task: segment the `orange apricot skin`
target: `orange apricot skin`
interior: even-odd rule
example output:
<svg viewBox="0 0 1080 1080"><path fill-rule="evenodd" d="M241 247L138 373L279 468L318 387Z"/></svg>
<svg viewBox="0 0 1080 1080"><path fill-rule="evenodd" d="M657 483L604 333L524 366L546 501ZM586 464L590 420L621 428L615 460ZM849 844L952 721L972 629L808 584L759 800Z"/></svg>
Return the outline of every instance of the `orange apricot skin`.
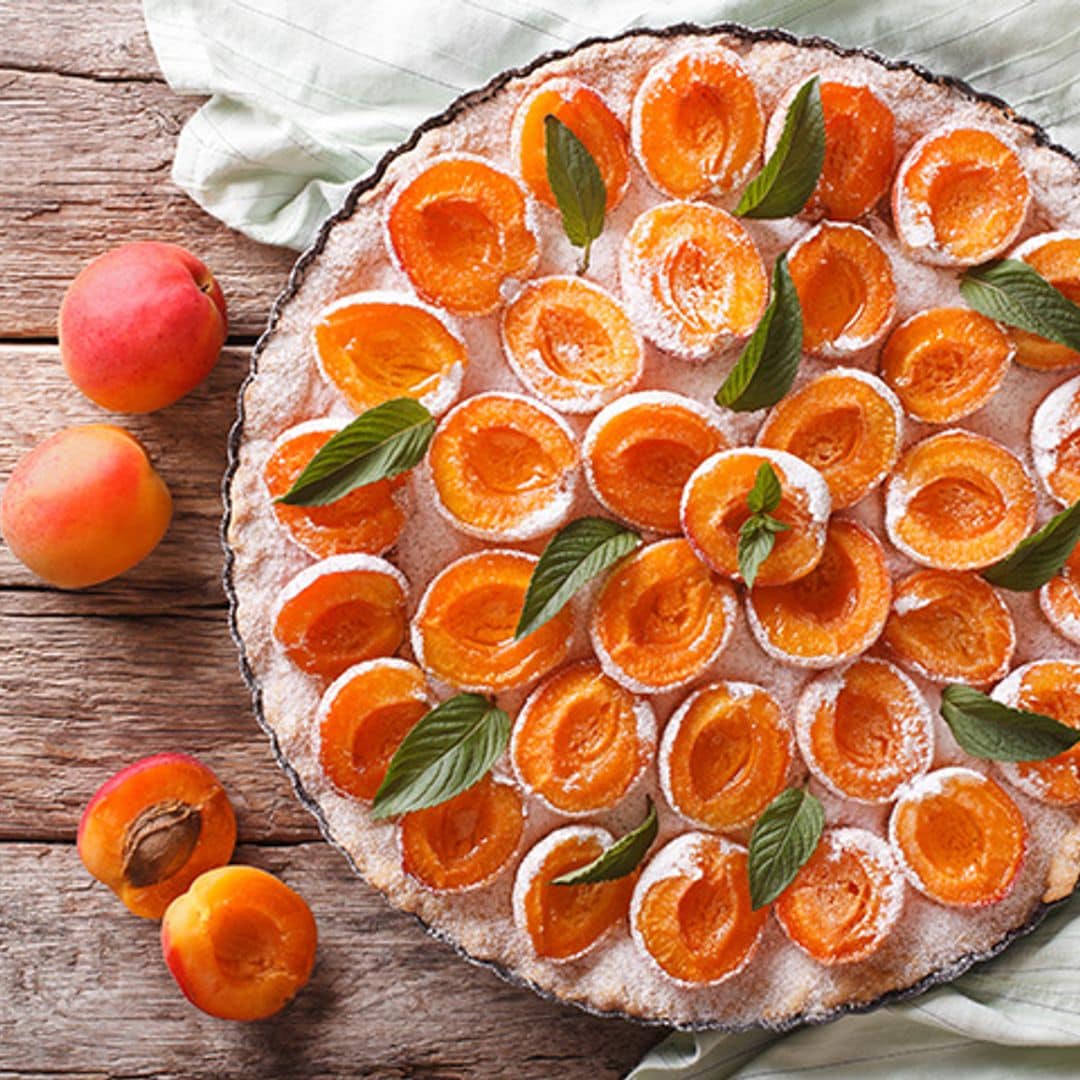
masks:
<svg viewBox="0 0 1080 1080"><path fill-rule="evenodd" d="M208 871L195 880L190 889L171 903L160 926L162 953L170 972L187 999L203 1012L221 1019L240 1021L262 1020L279 1012L309 980L314 966L317 944L317 927L309 906L299 894L269 873L256 867L235 865Z"/></svg>
<svg viewBox="0 0 1080 1080"><path fill-rule="evenodd" d="M1009 257L1028 263L1067 298L1075 303L1080 303L1080 232L1052 232L1031 237L1011 252ZM1080 365L1080 353L1058 343L1052 342L1017 328L1008 328L1016 346L1016 360L1023 365L1040 370L1057 370Z"/></svg>
<svg viewBox="0 0 1080 1080"><path fill-rule="evenodd" d="M107 885L136 916L160 919L171 901L183 893L201 873L229 862L236 840L235 816L225 790L211 770L192 757L179 753L161 753L135 762L106 781L87 804L79 822L76 845L83 864L93 877ZM168 833L173 839L164 850L150 835L139 845L138 819L153 827L154 807L180 812L184 819L180 830ZM140 856L143 868L159 880L138 884Z"/></svg>
<svg viewBox="0 0 1080 1080"><path fill-rule="evenodd" d="M3 536L14 554L35 574L59 588L75 589L97 584L127 571L148 556L166 533L172 514L172 500L166 485L152 465L143 446L132 435L113 425L94 424L68 428L47 438L19 461L4 490L0 518Z"/></svg>
<svg viewBox="0 0 1080 1080"><path fill-rule="evenodd" d="M227 334L226 302L218 282L200 260L178 245L155 242L134 242L104 253L82 269L68 288L60 308L58 327L61 357L69 377L88 398L111 411L135 413L150 412L171 404L203 381L215 365Z"/></svg>

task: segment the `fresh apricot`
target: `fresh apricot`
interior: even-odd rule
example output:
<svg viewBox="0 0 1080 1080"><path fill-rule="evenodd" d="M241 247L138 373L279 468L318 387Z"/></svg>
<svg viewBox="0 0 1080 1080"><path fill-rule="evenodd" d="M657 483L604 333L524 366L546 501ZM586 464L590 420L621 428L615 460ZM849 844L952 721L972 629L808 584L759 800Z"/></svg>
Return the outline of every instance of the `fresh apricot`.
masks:
<svg viewBox="0 0 1080 1080"><path fill-rule="evenodd" d="M1060 634L1076 644L1080 644L1080 544L1069 555L1060 573L1039 589L1039 600L1043 613Z"/></svg>
<svg viewBox="0 0 1080 1080"><path fill-rule="evenodd" d="M1031 432L1032 455L1036 472L1048 493L1062 505L1068 506L1080 499L1080 376L1075 376L1050 391L1040 404L1033 417Z"/></svg>
<svg viewBox="0 0 1080 1080"><path fill-rule="evenodd" d="M967 431L950 430L929 437L909 447L900 460L886 488L886 528L891 542L910 558L923 565L943 569L978 569L1006 557L1033 528L1036 508L1035 489L1021 461L1010 450L990 439Z"/></svg>
<svg viewBox="0 0 1080 1080"><path fill-rule="evenodd" d="M526 195L518 180L478 157L459 154L441 156L428 162L420 172L401 182L393 193L387 217L387 235L390 248L414 287L426 300L460 315L479 316L495 310L502 302L501 286L509 278L528 276L538 258L538 241L530 220Z"/></svg>
<svg viewBox="0 0 1080 1080"><path fill-rule="evenodd" d="M308 981L313 970L317 945L317 928L309 906L299 894L271 874L255 867L236 865L209 871L197 878L189 890L172 902L165 914L161 930L162 951L169 970L186 997L202 1011L222 1019L245 1021L262 1020L279 1012Z"/></svg>
<svg viewBox="0 0 1080 1080"><path fill-rule="evenodd" d="M913 258L935 265L962 266L977 264L1000 255L1016 237L1025 219L1030 199L1030 184L1016 151L990 131L975 127L955 127L932 132L914 144L901 162L893 188L892 203L894 228Z"/></svg>
<svg viewBox="0 0 1080 1080"><path fill-rule="evenodd" d="M47 438L19 460L4 490L0 518L4 538L14 555L35 574L59 588L76 589L103 582L128 570L149 555L164 536L172 517L172 500L164 481L154 468L143 446L129 433L113 425L93 424L67 428Z"/></svg>
<svg viewBox="0 0 1080 1080"><path fill-rule="evenodd" d="M902 408L894 393L881 380L858 369L836 368L816 376L798 390L787 395L770 410L756 438L757 446L789 452L815 468L827 482L834 511L854 505L883 482L899 458L902 427Z"/></svg>
<svg viewBox="0 0 1080 1080"><path fill-rule="evenodd" d="M1009 254L1010 258L1026 262L1068 299L1080 304L1080 231L1056 231L1033 236L1019 245ZM1016 345L1016 360L1025 366L1041 370L1055 370L1080 365L1080 353L1063 345L1010 326L1009 331Z"/></svg>

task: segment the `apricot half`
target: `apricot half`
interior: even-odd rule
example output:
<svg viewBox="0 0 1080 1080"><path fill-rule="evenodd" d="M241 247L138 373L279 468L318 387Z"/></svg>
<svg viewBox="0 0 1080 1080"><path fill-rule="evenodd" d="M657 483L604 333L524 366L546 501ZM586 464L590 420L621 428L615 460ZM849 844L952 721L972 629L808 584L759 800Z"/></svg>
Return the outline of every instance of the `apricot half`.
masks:
<svg viewBox="0 0 1080 1080"><path fill-rule="evenodd" d="M710 830L727 831L751 824L785 785L792 762L794 743L790 726L777 700L762 687L742 682L716 682L697 689L676 710L665 727L659 757L660 782L668 803L685 819Z"/></svg>
<svg viewBox="0 0 1080 1080"><path fill-rule="evenodd" d="M1070 555L1059 574L1039 589L1039 602L1044 614L1058 632L1074 643L1080 644L1080 544Z"/></svg>
<svg viewBox="0 0 1080 1080"><path fill-rule="evenodd" d="M1050 391L1038 407L1033 418L1031 432L1032 455L1036 472L1049 494L1062 505L1068 506L1080 499L1080 376L1075 376Z"/></svg>
<svg viewBox="0 0 1080 1080"><path fill-rule="evenodd" d="M1067 298L1075 303L1080 303L1080 232L1056 231L1033 236L1016 247L1008 256L1027 263ZM1009 328L1016 347L1016 358L1022 365L1041 370L1055 370L1080 365L1080 353L1056 342L1052 342L1017 328Z"/></svg>
<svg viewBox="0 0 1080 1080"><path fill-rule="evenodd" d="M951 906L974 907L997 903L1010 893L1025 856L1028 833L1023 814L1001 786L985 775L964 767L946 767L930 773L909 785L895 805L889 820L890 842L904 873L913 886L934 901Z"/></svg>
<svg viewBox="0 0 1080 1080"><path fill-rule="evenodd" d="M929 437L911 446L902 456L886 489L886 528L890 539L906 556L923 565L944 569L972 569L985 567L1011 553L1034 526L1036 503L1034 487L1021 461L1010 450L990 439L964 430L951 430Z"/></svg>

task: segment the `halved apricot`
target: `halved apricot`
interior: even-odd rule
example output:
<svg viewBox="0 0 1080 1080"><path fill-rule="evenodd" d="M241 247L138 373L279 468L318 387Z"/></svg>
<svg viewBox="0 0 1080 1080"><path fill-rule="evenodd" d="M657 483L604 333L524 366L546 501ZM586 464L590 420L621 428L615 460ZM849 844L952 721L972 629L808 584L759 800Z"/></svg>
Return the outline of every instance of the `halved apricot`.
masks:
<svg viewBox="0 0 1080 1080"><path fill-rule="evenodd" d="M957 127L934 131L915 143L901 162L893 188L892 203L894 228L913 258L935 265L950 266L973 265L999 256L1013 240L1023 224L1030 200L1030 186L1023 166L1015 150L990 131L975 127Z"/></svg>
<svg viewBox="0 0 1080 1080"><path fill-rule="evenodd" d="M315 720L316 740L319 763L327 779L341 793L366 801L372 800L384 778L393 754L407 733L432 706L424 673L412 663L397 658L380 658L355 665L344 672L327 690L320 701Z"/></svg>
<svg viewBox="0 0 1080 1080"><path fill-rule="evenodd" d="M768 287L764 264L751 236L735 218L720 209L703 203L667 202L640 213L625 236L620 255L620 281L628 309L642 333L660 349L687 360L704 360L754 330L766 307Z"/></svg>
<svg viewBox="0 0 1080 1080"><path fill-rule="evenodd" d="M635 152L649 179L662 191L677 198L694 198L708 195L723 196L737 192L752 174L761 154L764 125L762 110L753 81L734 52L711 44L672 53L649 68L636 93L632 109L631 132Z"/></svg>
<svg viewBox="0 0 1080 1080"><path fill-rule="evenodd" d="M505 870L519 846L524 833L525 805L517 788L488 774L471 787L442 804L405 814L398 825L403 870L427 888L439 891L463 891L485 885Z"/></svg>
<svg viewBox="0 0 1080 1080"><path fill-rule="evenodd" d="M538 241L530 219L526 194L517 180L479 157L457 153L431 159L420 172L401 182L393 193L387 217L387 239L392 252L417 291L427 300L460 315L479 316L495 310L502 302L501 286L508 278L526 278L538 260Z"/></svg>
<svg viewBox="0 0 1080 1080"><path fill-rule="evenodd" d="M600 503L612 513L635 526L663 533L674 533L680 530L679 508L683 489L692 471L708 457L729 445L716 412L691 399L668 391L653 390L627 395L603 409L592 421L583 440L584 471L591 490Z"/></svg>
<svg viewBox="0 0 1080 1080"><path fill-rule="evenodd" d="M776 404L769 412L755 440L759 446L786 451L815 467L829 486L833 511L852 506L883 482L899 458L903 411L894 393L880 380L859 369L837 368L820 374Z"/></svg>
<svg viewBox="0 0 1080 1080"><path fill-rule="evenodd" d="M762 463L770 464L780 482L782 493L780 505L770 515L790 527L776 534L773 548L757 573L756 584L782 584L807 575L820 560L825 543L831 500L827 483L817 470L792 454L780 450L737 448L716 453L696 468L683 489L681 511L683 530L694 550L715 572L741 580L737 554L739 531L751 514L747 499Z"/></svg>
<svg viewBox="0 0 1080 1080"><path fill-rule="evenodd" d="M515 924L527 934L536 955L557 962L577 959L591 950L619 924L625 922L637 873L609 881L576 885L554 885L553 879L585 866L599 856L615 840L607 830L594 826L575 825L558 829L543 838L523 858L517 870L512 897Z"/></svg>
<svg viewBox="0 0 1080 1080"><path fill-rule="evenodd" d="M863 653L878 638L887 619L891 598L891 582L882 545L870 531L853 521L834 519L830 522L821 559L809 574L788 584L755 586L747 593L747 611L751 629L760 646L773 657L785 663L814 668L829 667Z"/></svg>
<svg viewBox="0 0 1080 1080"><path fill-rule="evenodd" d="M760 942L768 914L767 909L752 910L749 889L747 849L720 836L701 832L688 832L675 837L656 854L640 876L631 900L630 921L633 940L643 955L668 977L683 986L712 985L733 977L748 964Z"/></svg>
<svg viewBox="0 0 1080 1080"><path fill-rule="evenodd" d="M1068 506L1080 499L1080 376L1075 376L1050 391L1038 407L1033 418L1031 432L1032 455L1036 472L1049 494L1062 505Z"/></svg>
<svg viewBox="0 0 1080 1080"><path fill-rule="evenodd" d="M528 389L553 407L564 413L592 413L634 388L643 375L643 346L623 306L606 290L580 277L554 276L528 282L506 308L502 323L502 339L509 364Z"/></svg>
<svg viewBox="0 0 1080 1080"><path fill-rule="evenodd" d="M407 499L406 474L382 480L358 488L338 500L323 506L297 506L274 502L275 516L296 543L317 558L353 552L381 555L397 542L405 523ZM275 500L287 492L315 455L342 426L334 420L313 420L289 428L275 442L262 474L270 497Z"/></svg>
<svg viewBox="0 0 1080 1080"><path fill-rule="evenodd" d="M1027 263L1064 295L1075 303L1080 303L1080 231L1056 231L1033 236L1014 249L1008 256ZM1023 365L1041 370L1055 370L1080 365L1080 353L1065 346L1016 328L1008 328L1016 346L1016 360Z"/></svg>
<svg viewBox="0 0 1080 1080"><path fill-rule="evenodd" d="M697 557L685 539L661 540L641 548L615 567L604 584L596 600L590 624L591 640L605 673L635 693L652 693L677 688L697 677L719 656L731 635L736 614L735 595L729 583L715 577Z"/></svg>
<svg viewBox="0 0 1080 1080"><path fill-rule="evenodd" d="M742 682L716 682L697 689L681 704L665 726L659 757L660 782L668 803L685 819L710 830L727 831L751 824L786 784L792 761L794 742L790 726L777 700L760 686Z"/></svg>
<svg viewBox="0 0 1080 1080"><path fill-rule="evenodd" d="M596 163L605 185L607 195L606 208L611 211L622 199L629 184L629 136L624 126L599 93L579 81L563 77L549 78L521 100L515 112L512 127L513 158L518 162L522 178L535 198L549 206L556 207L557 203L548 181L547 168L545 117L553 115L569 128L584 145Z"/></svg>
<svg viewBox="0 0 1080 1080"><path fill-rule="evenodd" d="M1016 630L1008 607L992 586L974 572L931 570L915 571L895 584L892 606L883 636L884 643L900 662L928 680L937 683L961 682L975 686L986 686L1004 676L1010 665L1017 641Z"/></svg>
<svg viewBox="0 0 1080 1080"><path fill-rule="evenodd" d="M552 675L533 691L515 720L510 750L515 773L524 787L557 813L579 815L613 807L627 795L654 756L656 745L656 721L651 707L604 674L599 664L591 660L573 664Z"/></svg>
<svg viewBox="0 0 1080 1080"><path fill-rule="evenodd" d="M920 691L906 675L887 661L863 657L836 672L830 672L811 682L801 694L796 713L796 735L802 756L814 776L837 796L865 803L892 802L899 788L929 770L934 753L934 716Z"/></svg>
<svg viewBox="0 0 1080 1080"><path fill-rule="evenodd" d="M788 268L800 301L803 323L803 348L808 353L830 358L842 358L869 347L884 337L896 314L896 291L890 259L871 232L858 224L826 222L817 225L798 240L788 251Z"/></svg>
<svg viewBox="0 0 1080 1080"><path fill-rule="evenodd" d="M297 574L282 590L273 617L273 634L292 662L307 673L333 680L355 663L395 653L403 642L406 629L407 580L397 568L381 558L361 553L327 557Z"/></svg>
<svg viewBox="0 0 1080 1080"><path fill-rule="evenodd" d="M1080 544L1070 555L1059 574L1039 589L1039 601L1043 612L1057 631L1073 643L1080 644Z"/></svg>
<svg viewBox="0 0 1080 1080"><path fill-rule="evenodd" d="M923 565L943 569L973 569L985 567L1011 553L1034 526L1036 506L1035 488L1021 461L1007 448L988 438L964 430L950 430L929 437L908 448L888 482L886 492L886 528L891 542L910 558Z"/></svg>
<svg viewBox="0 0 1080 1080"><path fill-rule="evenodd" d="M518 394L491 392L468 397L442 419L428 448L427 467L434 486L437 508L462 532L481 539L522 540L546 534L564 523L572 506L576 489L579 454L573 432L562 418L541 403Z"/></svg>
<svg viewBox="0 0 1080 1080"><path fill-rule="evenodd" d="M371 291L342 297L321 311L312 330L314 355L322 375L340 392L353 411L360 413L396 398L408 397L418 400L435 415L446 410L459 395L468 360L465 344L457 328L442 313L403 292Z"/></svg>
<svg viewBox="0 0 1080 1080"><path fill-rule="evenodd" d="M825 829L817 848L790 885L775 902L773 909L787 937L810 957L825 965L848 963L866 959L879 948L900 919L904 904L905 881L887 843L864 828Z"/></svg>
<svg viewBox="0 0 1080 1080"><path fill-rule="evenodd" d="M412 623L412 647L419 663L436 678L461 689L482 692L495 692L525 685L556 668L566 656L573 627L572 609L568 607L520 641L513 640L528 584L539 557L511 550L490 550L467 555L449 564L429 583Z"/></svg>
<svg viewBox="0 0 1080 1080"><path fill-rule="evenodd" d="M1028 832L1023 815L1011 797L994 780L970 768L946 766L916 780L902 793L889 818L890 843L909 882L930 899L949 906L974 907L997 903L1010 893L1021 867L1027 846Z"/></svg>

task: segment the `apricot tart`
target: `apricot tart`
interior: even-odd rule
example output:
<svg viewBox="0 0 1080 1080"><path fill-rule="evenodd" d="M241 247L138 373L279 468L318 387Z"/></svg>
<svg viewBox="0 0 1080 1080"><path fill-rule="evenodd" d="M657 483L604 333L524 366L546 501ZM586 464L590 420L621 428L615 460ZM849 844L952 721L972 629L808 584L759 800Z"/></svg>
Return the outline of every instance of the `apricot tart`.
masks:
<svg viewBox="0 0 1080 1080"><path fill-rule="evenodd" d="M1080 554L1029 592L1008 591L994 566L1080 493L1080 352L977 312L960 280L989 259L1019 259L1067 298L1080 299L1080 167L999 103L910 67L778 33L680 28L593 42L500 77L428 122L353 192L301 261L258 349L231 445L226 533L232 621L261 722L324 831L368 882L463 953L539 990L591 1010L683 1027L782 1027L876 1005L952 977L1032 926L1078 879L1067 852L1080 849L1080 747L1036 760L990 762L966 752L940 710L953 688L1080 729ZM474 773L412 802L391 799L431 723L463 702L490 720L491 751ZM781 141L789 110L821 101L823 161L798 204L768 218L746 188ZM776 806L818 806L816 843L762 901L759 828ZM738 357L789 326L795 304L803 330L796 366L759 401L727 387ZM543 593L548 554L579 527L615 543L563 594ZM394 415L410 450L374 436L357 483L313 477L360 428ZM577 224L565 206L566 183L592 185Z"/></svg>

